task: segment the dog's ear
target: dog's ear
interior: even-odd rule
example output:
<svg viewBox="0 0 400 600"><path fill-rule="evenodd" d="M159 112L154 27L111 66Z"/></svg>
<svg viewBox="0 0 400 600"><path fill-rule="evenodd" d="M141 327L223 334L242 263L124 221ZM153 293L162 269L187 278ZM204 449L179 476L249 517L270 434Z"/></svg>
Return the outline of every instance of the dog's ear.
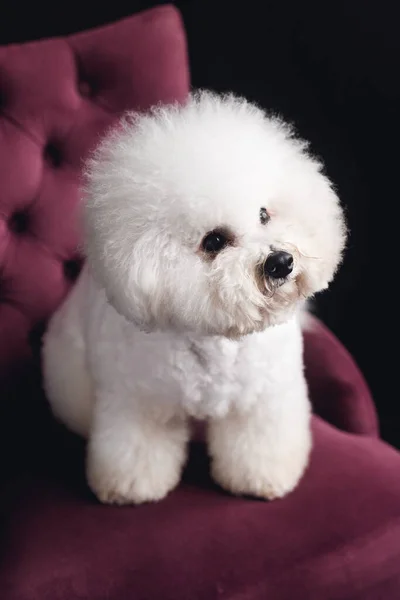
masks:
<svg viewBox="0 0 400 600"><path fill-rule="evenodd" d="M103 245L101 241L100 228L96 228L90 233L90 226L86 246L89 266L96 281L104 290L108 301L116 310L120 314L133 323L141 330L147 332L153 331L155 326L154 318L157 313L157 305L160 293L159 287L158 240L154 231L150 230L136 239L118 232L111 235L108 228L107 239Z"/></svg>
<svg viewBox="0 0 400 600"><path fill-rule="evenodd" d="M336 194L327 178L321 175L319 181L314 187L315 197L310 198L311 203L316 209L310 217L311 223L311 233L303 247L304 251L302 258L303 268L298 278L299 289L304 297L309 297L327 288L333 279L342 259L347 237L347 232L343 210Z"/></svg>
<svg viewBox="0 0 400 600"><path fill-rule="evenodd" d="M85 235L85 250L88 264L95 280L104 290L109 303L122 315L143 330L150 330L152 326L152 307L157 287L157 254L158 232L154 230L148 204L139 177L135 176L140 169L141 151L142 144L136 125L137 115L130 114L113 130L103 140L86 165L84 196L82 207L82 225Z"/></svg>
<svg viewBox="0 0 400 600"><path fill-rule="evenodd" d="M106 290L106 296L110 305L112 305L119 314L124 317L137 327L141 331L145 333L152 333L155 329L149 316L148 310L146 310L144 302L135 301L133 305L129 306L129 310L126 310L127 306L125 303L121 303L121 297L113 290Z"/></svg>

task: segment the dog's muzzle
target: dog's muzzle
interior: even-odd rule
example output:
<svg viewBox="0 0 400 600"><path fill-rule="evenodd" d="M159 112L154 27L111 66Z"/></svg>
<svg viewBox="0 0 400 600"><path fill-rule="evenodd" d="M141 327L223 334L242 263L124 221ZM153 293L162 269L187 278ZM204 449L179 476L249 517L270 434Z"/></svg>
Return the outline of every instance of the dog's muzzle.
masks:
<svg viewBox="0 0 400 600"><path fill-rule="evenodd" d="M293 257L290 253L283 251L273 251L267 258L263 266L264 276L273 279L284 279L289 276L292 271L294 266L294 262Z"/></svg>

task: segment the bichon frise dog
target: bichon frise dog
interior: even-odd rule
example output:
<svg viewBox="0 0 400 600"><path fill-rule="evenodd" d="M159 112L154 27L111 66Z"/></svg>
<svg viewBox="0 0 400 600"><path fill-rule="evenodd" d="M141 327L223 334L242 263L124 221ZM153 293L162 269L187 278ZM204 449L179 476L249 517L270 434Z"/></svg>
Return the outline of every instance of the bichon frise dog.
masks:
<svg viewBox="0 0 400 600"><path fill-rule="evenodd" d="M84 211L87 263L73 292L51 321L44 342L44 382L53 412L68 428L88 438L87 475L90 486L101 501L122 504L160 500L178 484L186 458L191 418L206 420L213 477L225 490L270 499L282 497L295 488L307 465L311 445L309 400L303 370L300 308L306 299L329 285L339 264L345 241L345 225L338 199L320 164L307 153L307 145L295 137L289 127L243 99L203 92L192 95L184 106L158 107L146 114L130 114L100 146L88 166Z"/></svg>

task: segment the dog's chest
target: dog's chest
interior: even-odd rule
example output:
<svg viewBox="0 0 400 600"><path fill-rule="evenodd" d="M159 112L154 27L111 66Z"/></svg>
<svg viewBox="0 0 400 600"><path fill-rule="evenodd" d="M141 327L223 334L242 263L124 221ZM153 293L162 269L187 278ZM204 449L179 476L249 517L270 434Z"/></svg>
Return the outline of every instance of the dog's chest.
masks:
<svg viewBox="0 0 400 600"><path fill-rule="evenodd" d="M178 351L175 357L173 368L174 376L179 382L181 394L180 400L186 412L192 416L198 418L221 416L227 413L232 406L240 404L245 405L249 396L253 399L258 385L262 377L261 366L257 357L252 355L255 350L249 342L243 343L233 342L223 338L188 338L182 349L182 354Z"/></svg>
<svg viewBox="0 0 400 600"><path fill-rule="evenodd" d="M149 401L155 401L174 406L178 405L187 414L196 418L204 418L224 415L238 400L243 398L244 393L251 389L257 379L256 372L260 368L254 363L249 367L247 342L246 349L239 343L222 338L202 338L157 334L151 334L141 339L140 354L135 352L135 387L140 389L140 395L145 394Z"/></svg>
<svg viewBox="0 0 400 600"><path fill-rule="evenodd" d="M295 323L272 328L263 332L247 336L238 342L220 337L205 337L169 332L155 332L148 334L140 331L113 312L113 317L92 324L91 362L96 370L96 379L105 386L118 378L126 396L164 410L169 414L181 410L191 417L202 418L223 416L232 408L245 411L262 395L266 397L271 394L282 379L290 374L295 363L301 362L301 338L299 329Z"/></svg>
<svg viewBox="0 0 400 600"><path fill-rule="evenodd" d="M232 371L238 358L239 350L237 346L226 340L189 339L187 345L187 349L188 359L195 363L196 371L200 371L205 378L218 374L227 378Z"/></svg>
<svg viewBox="0 0 400 600"><path fill-rule="evenodd" d="M239 348L226 340L185 338L171 340L164 354L166 360L165 369L161 368L160 378L164 383L166 391L169 386L177 391L175 398L188 415L198 418L203 418L223 413L228 410L228 404L237 392L237 371L236 366L239 354Z"/></svg>

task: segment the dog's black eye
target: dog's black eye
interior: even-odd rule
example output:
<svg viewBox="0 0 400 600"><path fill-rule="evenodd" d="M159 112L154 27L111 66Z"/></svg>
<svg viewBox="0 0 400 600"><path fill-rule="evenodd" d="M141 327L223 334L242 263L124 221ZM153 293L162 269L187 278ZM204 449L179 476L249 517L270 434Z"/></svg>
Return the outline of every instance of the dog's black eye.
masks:
<svg viewBox="0 0 400 600"><path fill-rule="evenodd" d="M260 223L264 225L268 223L270 219L270 216L267 211L265 207L262 207L260 210Z"/></svg>
<svg viewBox="0 0 400 600"><path fill-rule="evenodd" d="M207 234L204 238L202 242L202 247L205 252L209 254L215 254L221 251L230 242L227 236L224 232L219 230L215 230Z"/></svg>

